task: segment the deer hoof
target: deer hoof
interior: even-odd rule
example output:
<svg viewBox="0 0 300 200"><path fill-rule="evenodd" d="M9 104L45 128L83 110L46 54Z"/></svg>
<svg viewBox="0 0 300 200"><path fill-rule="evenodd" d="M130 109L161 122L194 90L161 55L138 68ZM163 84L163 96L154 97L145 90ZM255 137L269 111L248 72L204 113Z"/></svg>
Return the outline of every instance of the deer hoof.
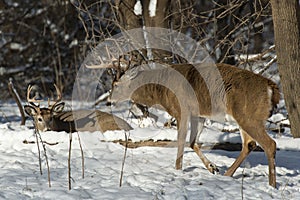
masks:
<svg viewBox="0 0 300 200"><path fill-rule="evenodd" d="M215 164L211 163L208 165L208 170L213 174L219 174L219 170Z"/></svg>

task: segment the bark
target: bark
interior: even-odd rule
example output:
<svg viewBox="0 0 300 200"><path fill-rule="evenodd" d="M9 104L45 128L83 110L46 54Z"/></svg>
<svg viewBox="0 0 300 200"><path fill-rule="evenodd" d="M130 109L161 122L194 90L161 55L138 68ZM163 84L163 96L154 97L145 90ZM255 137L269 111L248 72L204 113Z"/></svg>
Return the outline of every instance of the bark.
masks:
<svg viewBox="0 0 300 200"><path fill-rule="evenodd" d="M116 14L118 22L120 26L121 31L125 29L125 30L129 30L135 28L140 28L142 25L141 16L135 14L134 11L134 7L136 3L136 0L123 0L121 1L117 1L116 4Z"/></svg>
<svg viewBox="0 0 300 200"><path fill-rule="evenodd" d="M134 11L134 8L138 0L118 0L115 7L117 19L121 30L129 30L134 28L153 27L158 27L168 29L170 29L181 30L179 31L189 29L183 24L186 23L182 21L182 14L187 13L192 14L192 7L193 1L189 2L174 1L168 0L157 0L156 8L154 13L150 14L149 9L150 0L140 0L142 8L142 13L137 15ZM175 60L180 63L187 61L174 55L170 51L166 51L159 49L155 49L148 48L140 50L139 52L134 52L130 53L135 57L139 57L137 58L146 60L137 63L144 63L150 61L165 63L171 63L175 61ZM149 44L149 41L147 41L147 34L144 34L145 44ZM169 38L161 38L161 42L165 42ZM154 42L160 42L159 40Z"/></svg>
<svg viewBox="0 0 300 200"><path fill-rule="evenodd" d="M273 21L274 25L276 51L278 59L278 65L286 106L289 116L291 127L291 132L294 138L300 138L300 81L299 77L300 73L300 9L298 0L271 0Z"/></svg>

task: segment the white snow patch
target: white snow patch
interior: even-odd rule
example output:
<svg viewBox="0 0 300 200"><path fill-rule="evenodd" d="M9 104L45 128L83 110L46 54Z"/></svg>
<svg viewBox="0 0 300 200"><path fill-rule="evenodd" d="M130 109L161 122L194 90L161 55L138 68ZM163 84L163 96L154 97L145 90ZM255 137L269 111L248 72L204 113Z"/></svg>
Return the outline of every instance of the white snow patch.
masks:
<svg viewBox="0 0 300 200"><path fill-rule="evenodd" d="M71 48L78 45L78 41L79 40L76 39L72 40L72 41L69 46L69 48Z"/></svg>
<svg viewBox="0 0 300 200"><path fill-rule="evenodd" d="M137 0L135 6L134 7L134 11L135 15L142 15L142 6L140 0Z"/></svg>
<svg viewBox="0 0 300 200"><path fill-rule="evenodd" d="M155 17L156 14L157 0L150 0L149 7L149 16L151 17Z"/></svg>
<svg viewBox="0 0 300 200"><path fill-rule="evenodd" d="M90 133L85 131L79 133L84 152L85 168L85 178L81 179L81 156L77 134L73 135L71 168L72 166L72 190L68 191L68 162L69 134L62 132L56 132L52 131L41 133L42 140L57 145L46 145L50 167L52 188L48 188L45 160L42 155L42 166L43 176L39 172L37 144L31 144L35 139L32 123L29 119L25 126L20 126L20 119L18 109L14 104L2 103L0 108L2 114L0 118L0 199L54 199L58 200L85 199L141 199L270 199L300 199L300 139L293 139L291 135L285 133L275 139L277 144L276 165L277 182L278 188L274 189L268 185L268 166L266 157L263 152L252 152L237 170L233 177L227 177L220 175L213 175L207 171L197 155L189 148L185 148L183 164L183 170L174 170L177 148L169 147L143 147L127 150L122 186L119 187L121 165L124 157L124 146L110 142L115 139L124 139L124 131L108 131L103 134L99 132ZM176 140L177 132L175 128L168 129L162 126L164 113L158 111L159 119L157 124L149 124L143 128L139 128L135 121L127 119L134 129L127 134L133 141L167 139ZM207 124L199 140L206 143L233 142L240 142L239 133L221 133L218 128L232 127L232 125L220 125L212 122ZM222 175L240 153L220 150L204 150L205 155L219 167ZM119 116L128 116L125 111ZM274 116L276 120L282 117Z"/></svg>
<svg viewBox="0 0 300 200"><path fill-rule="evenodd" d="M24 48L22 44L13 42L10 44L10 49L13 50L17 50L22 51Z"/></svg>

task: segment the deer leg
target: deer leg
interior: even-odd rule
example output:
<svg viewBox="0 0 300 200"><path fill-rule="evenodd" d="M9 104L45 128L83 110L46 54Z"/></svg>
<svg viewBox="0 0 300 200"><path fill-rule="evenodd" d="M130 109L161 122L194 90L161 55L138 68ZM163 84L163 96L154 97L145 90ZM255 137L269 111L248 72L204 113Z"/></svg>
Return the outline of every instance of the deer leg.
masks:
<svg viewBox="0 0 300 200"><path fill-rule="evenodd" d="M242 149L238 157L228 170L226 171L224 175L227 176L232 176L237 169L249 154L252 150L256 148L256 143L244 130L240 128L240 132L242 140Z"/></svg>
<svg viewBox="0 0 300 200"><path fill-rule="evenodd" d="M263 136L258 139L257 141L262 147L267 156L268 160L269 170L269 185L273 186L275 189L276 185L276 169L275 164L276 146L276 142L268 136L266 132L263 128Z"/></svg>
<svg viewBox="0 0 300 200"><path fill-rule="evenodd" d="M248 133L248 137L252 137L264 150L264 151L267 156L269 168L269 185L276 187L276 175L275 162L276 148L276 144L274 140L269 136L265 130L265 128L264 123L257 121L259 122L251 122L251 126L243 126L242 129L246 131Z"/></svg>
<svg viewBox="0 0 300 200"><path fill-rule="evenodd" d="M186 141L186 139L188 128L188 117L187 119L183 119L181 120L177 119L177 124L178 122L177 129L178 127L177 144L178 147L177 152L176 164L175 168L178 169L182 169L182 164L184 149Z"/></svg>
<svg viewBox="0 0 300 200"><path fill-rule="evenodd" d="M191 120L191 125L190 142L190 146L197 154L202 161L205 166L211 173L215 174L219 173L219 170L216 165L209 160L203 153L196 142L198 140L203 129L203 127L205 120L204 118L194 117L192 117Z"/></svg>
<svg viewBox="0 0 300 200"><path fill-rule="evenodd" d="M258 144L262 147L266 155L268 160L269 172L269 185L276 187L276 169L275 164L276 146L276 142L269 136L265 130L265 126L264 125L262 122L257 122L256 124L252 123L252 127L256 127L251 129L247 129L247 133L255 140L256 140Z"/></svg>

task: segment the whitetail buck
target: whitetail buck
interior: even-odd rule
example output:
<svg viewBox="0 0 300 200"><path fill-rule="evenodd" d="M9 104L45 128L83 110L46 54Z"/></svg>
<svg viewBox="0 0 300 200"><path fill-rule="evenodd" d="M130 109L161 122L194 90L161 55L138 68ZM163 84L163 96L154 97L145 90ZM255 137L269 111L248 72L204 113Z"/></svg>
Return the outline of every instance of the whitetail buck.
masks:
<svg viewBox="0 0 300 200"><path fill-rule="evenodd" d="M254 73L225 64L217 64L216 69L219 76L214 75L213 65L204 67L195 66L188 64L174 64L168 68L135 72L131 70L127 72L114 84L111 99L112 102L128 100L130 99L134 102L149 106L158 104L164 107L169 114L177 119L178 137L178 149L176 163L176 169L181 169L185 142L188 130L188 122L191 122L191 127L190 146L198 155L208 170L213 173L218 172L216 165L209 161L201 151L196 142L203 128L204 118L208 118L213 120L224 121L226 116L230 117L239 125L243 146L239 156L231 166L225 173L226 176L232 176L236 170L252 150L256 148L256 142L263 148L267 156L269 167L269 184L276 188L275 160L276 148L276 143L267 133L265 129L265 122L268 118L273 108L279 102L280 96L279 90L276 84L270 80ZM182 78L175 77L169 73L170 69L175 70L181 74ZM92 68L105 68L112 67L112 65L86 66ZM190 88L183 86L188 82L189 87L193 89L193 94L186 91ZM174 88L170 88L163 86L166 84ZM163 80L164 84L159 84Z"/></svg>
<svg viewBox="0 0 300 200"><path fill-rule="evenodd" d="M108 130L124 130L128 131L132 129L130 125L122 119L118 117L108 113L97 110L83 110L67 111L63 111L65 103L61 101L62 97L61 92L55 84L55 86L57 93L57 98L55 102L51 104L48 100L48 108L40 108L39 104L42 100L36 100L35 97L30 98L30 93L33 87L29 86L27 92L27 100L29 104L24 106L25 112L34 119L35 127L40 131L49 131L47 130L60 131L72 132L81 131L88 131L92 132L97 131L101 131L102 133Z"/></svg>

